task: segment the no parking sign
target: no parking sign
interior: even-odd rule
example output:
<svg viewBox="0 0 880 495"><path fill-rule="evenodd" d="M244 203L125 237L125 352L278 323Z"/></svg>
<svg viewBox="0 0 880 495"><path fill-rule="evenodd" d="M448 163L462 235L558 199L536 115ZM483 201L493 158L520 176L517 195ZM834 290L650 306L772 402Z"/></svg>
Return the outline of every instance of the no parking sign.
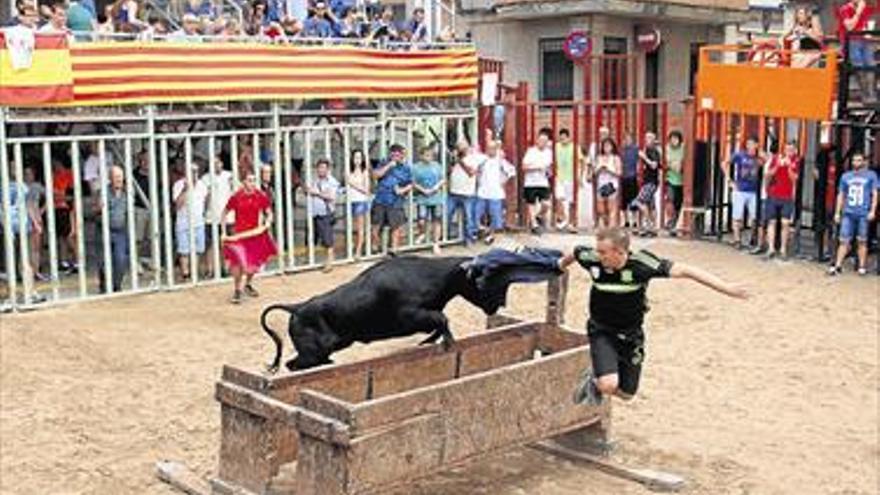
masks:
<svg viewBox="0 0 880 495"><path fill-rule="evenodd" d="M563 50L567 57L573 62L578 63L582 62L591 55L592 49L592 43L588 34L583 31L573 31L566 39L563 45Z"/></svg>

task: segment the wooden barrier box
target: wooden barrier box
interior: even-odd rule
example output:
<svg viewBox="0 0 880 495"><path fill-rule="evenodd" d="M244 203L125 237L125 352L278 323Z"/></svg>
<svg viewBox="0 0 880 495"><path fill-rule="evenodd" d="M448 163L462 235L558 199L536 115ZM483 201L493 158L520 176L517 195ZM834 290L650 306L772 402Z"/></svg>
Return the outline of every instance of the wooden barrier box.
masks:
<svg viewBox="0 0 880 495"><path fill-rule="evenodd" d="M453 349L444 352L440 346L420 347L361 362L326 367L270 378L226 366L215 391L222 410L222 433L218 476L212 482L214 493L284 493L298 495L325 495L375 493L465 462L484 454L563 435L567 445L605 436L610 420L610 401L599 407L576 406L571 399L577 377L590 362L584 334L543 322L521 322L508 317L495 317L489 325L503 325L483 333L458 340Z"/></svg>

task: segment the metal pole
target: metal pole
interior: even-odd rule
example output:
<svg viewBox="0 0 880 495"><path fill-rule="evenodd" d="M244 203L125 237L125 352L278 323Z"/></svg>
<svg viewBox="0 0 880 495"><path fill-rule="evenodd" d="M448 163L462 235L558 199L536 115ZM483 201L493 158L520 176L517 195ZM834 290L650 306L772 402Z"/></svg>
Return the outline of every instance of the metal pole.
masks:
<svg viewBox="0 0 880 495"><path fill-rule="evenodd" d="M98 141L99 172L101 207L100 211L101 221L101 241L103 250L102 255L104 267L103 272L105 293L112 293L113 289L112 280L113 274L109 222L109 200L108 189L109 185L108 172L106 165L106 141L102 139ZM79 175L76 175L74 180L78 182Z"/></svg>
<svg viewBox="0 0 880 495"><path fill-rule="evenodd" d="M414 191L411 187L407 199L408 204L407 239L407 243L408 247L412 247L415 239L414 226L414 219L416 219L416 215L414 199ZM410 168L413 163L416 156L416 152L413 148L414 143L413 134L413 119L406 120L407 148L410 158L409 162Z"/></svg>
<svg viewBox="0 0 880 495"><path fill-rule="evenodd" d="M351 195L350 164L350 129L342 129L343 135L343 177L345 177L346 191L345 209L346 215L345 229L346 235L346 259L352 259L353 255L353 225Z"/></svg>
<svg viewBox="0 0 880 495"><path fill-rule="evenodd" d="M278 246L279 253L283 253L285 249L284 226L283 218L284 214L282 168L282 153L281 149L282 137L280 107L277 101L272 103L273 150L274 168L273 166L274 178L274 196L273 200L274 206L274 213L275 239ZM283 254L279 256L277 264L279 272L284 270Z"/></svg>
<svg viewBox="0 0 880 495"><path fill-rule="evenodd" d="M262 163L260 159L260 135L256 132L251 136L252 148L252 155L253 171L255 175L257 188L262 185L262 175L261 171Z"/></svg>
<svg viewBox="0 0 880 495"><path fill-rule="evenodd" d="M167 286L172 289L175 285L174 277L175 263L175 256L173 242L173 233L171 221L171 184L169 184L168 157L168 144L167 138L160 141L161 168L162 194L163 204L163 215L165 250L166 278Z"/></svg>
<svg viewBox="0 0 880 495"><path fill-rule="evenodd" d="M31 303L31 297L33 289L33 271L30 265L29 246L29 233L27 227L29 220L29 211L26 194L21 194L25 191L24 182L21 143L15 145L14 150L14 162L16 177L14 184L17 194L16 194L18 214L18 236L20 253L19 258L21 262L21 273L23 284L23 304L27 305Z"/></svg>
<svg viewBox="0 0 880 495"><path fill-rule="evenodd" d="M211 219L210 225L212 242L210 247L213 270L213 278L215 281L220 279L222 273L220 251L220 224L225 229L225 218L218 218L218 214L225 208L225 205L221 206L219 213L215 207L216 197L218 190L218 186L214 169L216 157L216 140L214 136L210 136L208 143L208 167L207 176L209 179L209 191L210 203L208 206Z"/></svg>
<svg viewBox="0 0 880 495"><path fill-rule="evenodd" d="M149 150L148 154L149 160L149 175L148 179L150 192L150 235L152 255L152 265L154 273L154 283L157 288L161 286L161 259L160 236L160 204L158 188L157 169L157 153L155 131L155 108L152 104L147 107L147 118L148 142ZM169 210L165 209L166 215Z"/></svg>
<svg viewBox="0 0 880 495"><path fill-rule="evenodd" d="M230 156L233 178L234 189L237 190L240 186L239 160L238 143L239 135L232 135L230 139Z"/></svg>
<svg viewBox="0 0 880 495"><path fill-rule="evenodd" d="M440 117L442 134L440 138L440 159L442 171L442 176L444 179L448 177L448 146L445 138L448 121L447 116ZM445 243L449 240L448 233L449 222L448 213L448 180L444 180L443 193L446 200L441 204L442 239Z"/></svg>
<svg viewBox="0 0 880 495"><path fill-rule="evenodd" d="M140 284L138 270L139 265L138 258L138 248L135 227L134 182L132 160L132 146L130 138L124 141L124 159L126 192L127 202L127 228L129 255L129 267L133 290L138 290Z"/></svg>
<svg viewBox="0 0 880 495"><path fill-rule="evenodd" d="M362 147L364 158L366 162L367 174L371 174L372 170L372 164L370 160L369 147L370 149L370 126L364 126L362 130ZM372 254L372 232L371 215L369 210L365 216L365 230L364 234L365 248L365 254L368 256ZM373 205L369 195L367 199L369 205ZM368 184L371 184L371 180L368 180Z"/></svg>
<svg viewBox="0 0 880 495"><path fill-rule="evenodd" d="M84 299L87 295L87 268L86 264L82 196L82 185L79 178L82 177L80 163L79 143L76 141L71 142L72 172L74 179L74 220L76 233L78 276L79 283L80 297Z"/></svg>
<svg viewBox="0 0 880 495"><path fill-rule="evenodd" d="M284 172L286 185L285 189L285 193L287 212L285 219L286 223L286 243L288 263L286 268L291 269L295 266L294 219L295 215L292 176L293 169L292 164L292 152L291 133L288 131L284 131L284 152L285 156L284 163Z"/></svg>
<svg viewBox="0 0 880 495"><path fill-rule="evenodd" d="M52 300L56 301L60 298L59 288L60 282L58 270L57 232L56 227L53 181L53 174L51 160L51 148L49 143L43 143L43 167L46 198L47 214L46 214L48 238L50 271L50 275L52 287Z"/></svg>
<svg viewBox="0 0 880 495"><path fill-rule="evenodd" d="M181 194L186 194L186 200L188 220L187 227L188 227L189 245L190 281L194 286L198 281L198 264L195 228L195 189L196 185L192 170L193 166L192 140L189 136L184 139L185 159L185 178L187 189Z"/></svg>
<svg viewBox="0 0 880 495"><path fill-rule="evenodd" d="M7 143L6 142L6 108L0 108L0 188L2 188L2 201L3 223L2 221L7 282L10 306L14 311L16 307L16 274L13 235L12 237L11 213L10 208L11 206ZM47 194L47 201L52 197Z"/></svg>
<svg viewBox="0 0 880 495"><path fill-rule="evenodd" d="M314 233L314 228L312 216L312 208L310 194L305 194L306 202L307 249L308 255L308 262L310 266L314 266L316 262L315 259ZM305 136L305 161L304 165L305 177L305 182L308 188L312 183L312 176L311 172L312 164L312 140L311 129L304 130Z"/></svg>

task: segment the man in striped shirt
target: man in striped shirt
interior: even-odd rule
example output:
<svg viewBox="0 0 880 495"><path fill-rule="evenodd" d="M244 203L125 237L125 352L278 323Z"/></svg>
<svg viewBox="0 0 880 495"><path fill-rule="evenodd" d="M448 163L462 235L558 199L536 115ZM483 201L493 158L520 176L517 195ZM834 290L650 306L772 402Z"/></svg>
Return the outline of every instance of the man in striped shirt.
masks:
<svg viewBox="0 0 880 495"><path fill-rule="evenodd" d="M741 299L749 298L746 291L700 269L658 257L644 249L634 253L629 250L630 240L626 231L619 228L599 230L596 236L596 248L579 246L560 260L560 268L564 269L576 262L589 272L593 283L590 294L589 320L587 326L593 368L585 372L583 381L575 392L575 402L598 406L606 395L615 395L625 400L631 399L637 392L644 354L643 319L648 309L646 293L649 282L656 278L680 278L689 279L724 294Z"/></svg>

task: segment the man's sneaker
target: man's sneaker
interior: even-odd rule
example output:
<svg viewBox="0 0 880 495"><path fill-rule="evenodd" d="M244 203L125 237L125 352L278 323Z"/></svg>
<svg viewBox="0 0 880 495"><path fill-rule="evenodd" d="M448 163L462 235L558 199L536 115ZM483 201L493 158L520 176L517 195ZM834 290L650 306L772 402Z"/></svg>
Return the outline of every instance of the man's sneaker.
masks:
<svg viewBox="0 0 880 495"><path fill-rule="evenodd" d="M243 290L243 291L245 295L255 298L259 296L259 292L250 284L246 284Z"/></svg>
<svg viewBox="0 0 880 495"><path fill-rule="evenodd" d="M774 260L778 256L776 252L774 251L770 251L766 253L765 258L767 261Z"/></svg>
<svg viewBox="0 0 880 495"><path fill-rule="evenodd" d="M755 247L749 251L749 254L757 256L760 255L764 254L766 251L764 247Z"/></svg>
<svg viewBox="0 0 880 495"><path fill-rule="evenodd" d="M859 268L858 267L857 274L861 276L866 276L867 274L867 269L863 267Z"/></svg>
<svg viewBox="0 0 880 495"><path fill-rule="evenodd" d="M596 386L594 377L591 370L588 370L583 373L582 379L574 393L573 399L575 404L591 406L596 406L601 405L603 399L602 394Z"/></svg>
<svg viewBox="0 0 880 495"><path fill-rule="evenodd" d="M840 274L841 272L841 268L837 266L830 266L827 273L830 276L836 276Z"/></svg>
<svg viewBox="0 0 880 495"><path fill-rule="evenodd" d="M238 290L236 290L230 299L230 303L235 304L240 304L242 301L242 292Z"/></svg>

